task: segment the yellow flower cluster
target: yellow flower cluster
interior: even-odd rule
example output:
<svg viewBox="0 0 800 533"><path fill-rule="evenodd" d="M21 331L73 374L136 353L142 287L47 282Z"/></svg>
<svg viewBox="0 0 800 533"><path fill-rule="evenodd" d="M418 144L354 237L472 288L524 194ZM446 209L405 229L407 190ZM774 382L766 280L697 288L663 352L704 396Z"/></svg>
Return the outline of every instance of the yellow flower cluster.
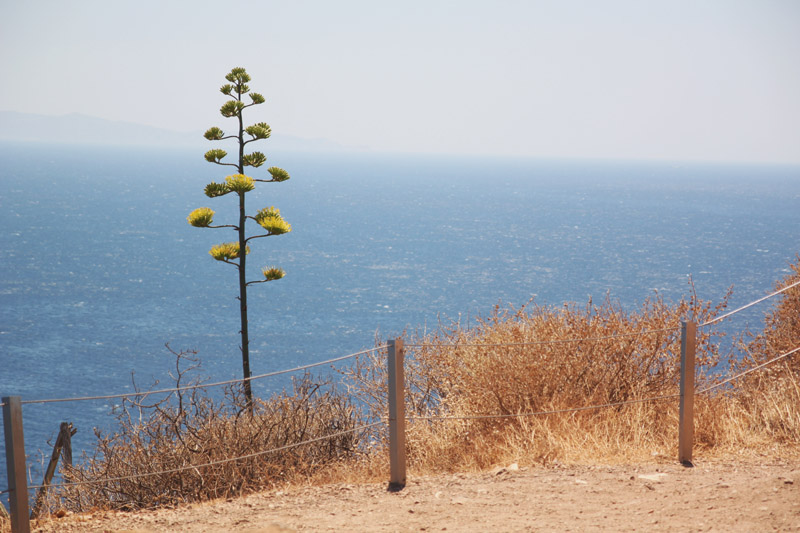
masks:
<svg viewBox="0 0 800 533"><path fill-rule="evenodd" d="M201 207L192 211L187 218L189 224L195 227L208 227L213 221L213 217L215 213L212 209L205 207Z"/></svg>
<svg viewBox="0 0 800 533"><path fill-rule="evenodd" d="M224 261L238 258L240 254L239 242L229 242L214 246L209 252L215 260ZM246 246L246 253L249 254L250 250L249 246Z"/></svg>
<svg viewBox="0 0 800 533"><path fill-rule="evenodd" d="M267 281L277 280L283 278L285 275L285 271L278 267L266 267L261 271Z"/></svg>
<svg viewBox="0 0 800 533"><path fill-rule="evenodd" d="M226 177L226 185L229 190L235 192L240 193L252 191L255 187L255 183L253 178L242 174L237 174Z"/></svg>
<svg viewBox="0 0 800 533"><path fill-rule="evenodd" d="M259 210L255 217L254 217L258 224L263 228L271 235L278 235L290 232L292 226L281 217L279 209L272 207Z"/></svg>

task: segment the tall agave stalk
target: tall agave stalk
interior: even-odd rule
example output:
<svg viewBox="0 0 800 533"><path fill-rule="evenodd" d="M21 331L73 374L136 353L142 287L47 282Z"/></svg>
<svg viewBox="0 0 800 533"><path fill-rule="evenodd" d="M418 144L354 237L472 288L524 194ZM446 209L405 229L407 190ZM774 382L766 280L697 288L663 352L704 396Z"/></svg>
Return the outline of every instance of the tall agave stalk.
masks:
<svg viewBox="0 0 800 533"><path fill-rule="evenodd" d="M234 139L238 149L237 163L222 162L227 152L221 149L212 149L205 153L205 159L209 162L224 166L230 166L236 168L236 174L227 176L223 183L210 182L205 188L206 197L213 198L233 193L238 197L239 207L238 224L213 225L214 211L207 207L198 208L191 212L187 219L191 226L209 228L232 228L238 233L238 240L213 246L209 252L214 259L235 266L238 272L241 331L241 346L244 392L248 407L252 410L252 391L249 379L252 375L250 367L249 348L247 290L249 285L280 279L286 274L280 267L270 266L262 269L263 279L247 281L246 270L246 256L250 252L249 241L258 238L278 235L290 232L292 226L282 218L279 210L274 207L260 209L254 216L247 215L245 207L246 194L254 189L256 182L282 182L289 179L289 173L278 167L268 167L269 179L259 179L245 175L245 167L258 168L266 162L266 156L260 152L245 153L245 146L249 143L269 138L271 134L271 127L263 122L244 127L243 114L245 109L265 102L263 95L250 91L247 84L251 79L244 68L235 68L225 77L228 82L220 88L221 93L232 99L225 102L220 110L223 117L237 119L236 134L227 135L218 127L211 127L204 135L206 139L213 141ZM258 224L260 233L248 236L245 227L248 218ZM249 96L250 103L243 102L244 94Z"/></svg>

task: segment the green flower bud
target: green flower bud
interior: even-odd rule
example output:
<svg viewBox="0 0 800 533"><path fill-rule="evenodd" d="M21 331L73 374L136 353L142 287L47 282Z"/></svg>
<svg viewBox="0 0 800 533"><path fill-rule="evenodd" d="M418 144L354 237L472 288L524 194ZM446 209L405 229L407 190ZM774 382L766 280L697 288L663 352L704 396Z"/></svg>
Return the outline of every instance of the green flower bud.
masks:
<svg viewBox="0 0 800 533"><path fill-rule="evenodd" d="M213 198L221 196L227 194L231 191L226 184L221 184L212 182L206 186L204 192L209 198Z"/></svg>
<svg viewBox="0 0 800 533"><path fill-rule="evenodd" d="M236 100L230 100L225 103L220 109L220 113L225 117L233 117L238 115L244 107L245 105L244 103Z"/></svg>
<svg viewBox="0 0 800 533"><path fill-rule="evenodd" d="M219 163L221 159L227 155L227 151L220 149L212 149L205 153L204 158L209 162L215 163Z"/></svg>
<svg viewBox="0 0 800 533"><path fill-rule="evenodd" d="M219 140L223 138L224 132L220 128L216 127L211 127L204 133L204 137L209 140Z"/></svg>
<svg viewBox="0 0 800 533"><path fill-rule="evenodd" d="M264 139L269 138L271 134L271 130L270 126L262 122L245 128L245 131L256 139Z"/></svg>
<svg viewBox="0 0 800 533"><path fill-rule="evenodd" d="M226 76L226 80L232 83L241 84L249 82L251 78L246 72L244 68L238 67L232 69L230 73Z"/></svg>
<svg viewBox="0 0 800 533"><path fill-rule="evenodd" d="M245 154L243 157L243 162L244 166L251 166L256 168L262 165L266 162L266 157L263 153L259 152L255 152L251 154Z"/></svg>
<svg viewBox="0 0 800 533"><path fill-rule="evenodd" d="M288 172L278 167L271 167L266 170L271 174L274 181L279 182L285 181L290 179Z"/></svg>

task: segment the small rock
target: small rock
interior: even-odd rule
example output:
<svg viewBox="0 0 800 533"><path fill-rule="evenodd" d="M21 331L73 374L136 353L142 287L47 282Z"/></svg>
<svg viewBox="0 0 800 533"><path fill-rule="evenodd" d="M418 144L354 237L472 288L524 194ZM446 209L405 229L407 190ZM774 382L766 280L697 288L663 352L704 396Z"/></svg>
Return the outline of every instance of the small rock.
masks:
<svg viewBox="0 0 800 533"><path fill-rule="evenodd" d="M662 479L668 475L664 473L657 473L655 474L643 474L638 476L638 478L643 480L655 482L660 482L664 480Z"/></svg>

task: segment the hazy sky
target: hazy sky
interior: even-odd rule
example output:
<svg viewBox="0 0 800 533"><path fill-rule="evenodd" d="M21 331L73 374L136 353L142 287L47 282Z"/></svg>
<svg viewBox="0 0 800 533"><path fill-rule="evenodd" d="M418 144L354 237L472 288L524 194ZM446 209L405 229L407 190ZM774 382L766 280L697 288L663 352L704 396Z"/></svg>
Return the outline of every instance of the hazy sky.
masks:
<svg viewBox="0 0 800 533"><path fill-rule="evenodd" d="M266 120L276 132L387 151L567 157L647 158L693 160L800 162L800 1L751 0L421 1L206 1L191 0L82 1L0 0L0 110L53 114L80 113L180 130L203 130L212 125L227 126L217 111L225 98L217 91L231 67L244 66L253 78L251 87L268 98L251 120Z"/></svg>

